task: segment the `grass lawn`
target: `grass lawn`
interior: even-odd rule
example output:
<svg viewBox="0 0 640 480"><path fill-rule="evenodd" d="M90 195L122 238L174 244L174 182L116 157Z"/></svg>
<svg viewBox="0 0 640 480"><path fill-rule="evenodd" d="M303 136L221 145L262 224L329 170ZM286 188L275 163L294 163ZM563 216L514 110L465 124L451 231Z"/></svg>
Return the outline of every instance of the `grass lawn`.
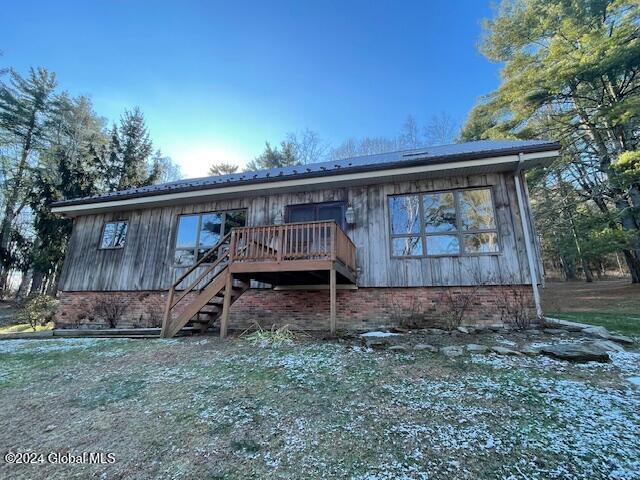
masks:
<svg viewBox="0 0 640 480"><path fill-rule="evenodd" d="M581 282L548 282L542 294L544 310L546 315L551 317L603 326L610 330L627 335L640 336L640 285L632 285L629 280L605 280L591 283Z"/></svg>
<svg viewBox="0 0 640 480"><path fill-rule="evenodd" d="M0 335L3 334L15 333L32 332L34 331L30 325L26 323L15 323L8 325L0 326ZM44 325L37 325L35 331L43 331L50 330L54 328L54 322L50 322Z"/></svg>
<svg viewBox="0 0 640 480"><path fill-rule="evenodd" d="M0 452L113 452L116 462L108 465L9 465L0 461L0 478L49 479L88 478L246 478L467 479L640 478L640 389L626 379L640 375L640 354L633 352L613 353L613 363L576 365L540 357L498 357L494 355L468 355L453 359L423 351L406 353L364 351L353 341L308 341L277 347L258 347L240 338L223 341L210 337L163 340L83 339L0 341L0 401L4 408L0 421Z"/></svg>
<svg viewBox="0 0 640 480"><path fill-rule="evenodd" d="M613 332L618 332L625 335L640 336L640 313L634 314L608 313L602 312L548 312L547 315L551 317L583 323L603 326Z"/></svg>

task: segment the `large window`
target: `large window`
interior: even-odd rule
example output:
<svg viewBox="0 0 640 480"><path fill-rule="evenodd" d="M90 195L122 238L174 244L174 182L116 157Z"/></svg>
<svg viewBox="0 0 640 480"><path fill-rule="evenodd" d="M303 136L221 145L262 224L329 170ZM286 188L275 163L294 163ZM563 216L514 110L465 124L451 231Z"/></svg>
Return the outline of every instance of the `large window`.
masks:
<svg viewBox="0 0 640 480"><path fill-rule="evenodd" d="M487 188L393 196L389 198L389 206L391 233L391 256L398 257L447 256L487 254L498 252L499 246L495 215L492 199L491 190Z"/></svg>
<svg viewBox="0 0 640 480"><path fill-rule="evenodd" d="M218 243L223 236L235 227L245 226L246 221L246 210L215 212L183 215L179 216L176 238L174 260L177 266L188 266L193 264L199 259L210 249Z"/></svg>
<svg viewBox="0 0 640 480"><path fill-rule="evenodd" d="M286 219L287 223L306 222L329 220L334 220L341 228L345 229L345 202L340 201L336 202L310 203L309 204L289 205L286 211L287 216Z"/></svg>
<svg viewBox="0 0 640 480"><path fill-rule="evenodd" d="M119 221L108 222L104 225L99 249L115 249L124 247L128 229L128 222L123 220Z"/></svg>

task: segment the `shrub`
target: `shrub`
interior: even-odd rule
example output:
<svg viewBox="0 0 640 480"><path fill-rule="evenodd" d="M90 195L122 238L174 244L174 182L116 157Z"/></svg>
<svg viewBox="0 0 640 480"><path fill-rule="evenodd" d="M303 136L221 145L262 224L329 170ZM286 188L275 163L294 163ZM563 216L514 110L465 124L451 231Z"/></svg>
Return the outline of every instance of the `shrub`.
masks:
<svg viewBox="0 0 640 480"><path fill-rule="evenodd" d="M522 330L530 328L532 321L532 314L529 296L524 294L522 290L512 286L503 286L496 298L496 303L501 313L501 318L502 322L509 325L515 329Z"/></svg>
<svg viewBox="0 0 640 480"><path fill-rule="evenodd" d="M475 285L467 289L455 291L451 288L447 288L443 293L441 299L444 309L444 314L445 328L452 330L462 325L465 318L468 312L477 299L479 290L482 285Z"/></svg>
<svg viewBox="0 0 640 480"><path fill-rule="evenodd" d="M148 310L147 314L148 316L148 326L157 328L162 326L164 315L164 311L162 307L158 305L152 305Z"/></svg>
<svg viewBox="0 0 640 480"><path fill-rule="evenodd" d="M27 300L23 305L18 315L19 322L28 323L35 332L38 325L44 325L53 319L58 301L54 297L47 295L38 295Z"/></svg>
<svg viewBox="0 0 640 480"><path fill-rule="evenodd" d="M96 317L101 319L109 325L109 328L116 328L119 321L126 311L127 307L126 302L120 299L114 298L112 299L103 299L98 301L94 306L94 312Z"/></svg>
<svg viewBox="0 0 640 480"><path fill-rule="evenodd" d="M422 302L417 295L412 295L408 305L406 305L391 292L389 299L389 304L391 308L391 314L392 320L401 327L408 328L418 328L422 326L424 317L424 310Z"/></svg>

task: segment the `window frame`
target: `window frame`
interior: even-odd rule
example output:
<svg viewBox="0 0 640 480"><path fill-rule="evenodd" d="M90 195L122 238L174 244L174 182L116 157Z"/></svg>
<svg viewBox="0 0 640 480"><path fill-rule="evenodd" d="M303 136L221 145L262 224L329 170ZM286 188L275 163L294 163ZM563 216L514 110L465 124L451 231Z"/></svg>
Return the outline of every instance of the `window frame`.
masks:
<svg viewBox="0 0 640 480"><path fill-rule="evenodd" d="M175 226L175 232L173 237L172 260L172 265L176 268L188 268L194 265L198 260L198 254L202 224L202 218L207 215L214 214L221 216L221 229L220 238L224 237L228 232L226 230L227 218L227 214L230 213L244 212L246 217L248 212L248 208L239 208L235 209L215 211L209 211L185 213L177 215ZM185 217L187 216L198 216L198 220L196 230L195 244L193 248L178 247L177 244L181 217ZM194 261L190 264L186 265L178 264L176 261L176 251L194 252ZM209 249L215 246L215 244L213 245L203 247ZM208 264L212 262L204 262L204 264Z"/></svg>
<svg viewBox="0 0 640 480"><path fill-rule="evenodd" d="M105 221L101 229L101 233L99 239L98 246L98 250L118 250L122 249L126 246L127 240L129 233L129 219L118 219L114 220ZM103 246L103 241L106 228L110 224L122 224L126 225L126 230L123 241L122 245L107 246Z"/></svg>
<svg viewBox="0 0 640 480"><path fill-rule="evenodd" d="M411 192L388 195L385 208L388 208L388 233L390 258L395 259L417 259L428 258L497 256L503 253L495 201L494 187L490 186L479 186L475 187L427 191ZM466 230L462 228L462 218L460 204L460 197L463 192L475 190L489 190L494 223L494 227L489 229L472 229ZM455 231L427 232L424 214L424 195L431 195L444 194L452 193L454 197L454 204L456 215ZM418 196L419 220L419 231L414 233L393 233L393 226L392 211L389 204L389 200L396 197L405 197L407 196ZM464 236L483 233L496 233L498 250L494 252L466 252L464 246ZM459 245L459 253L428 254L427 247L427 239L431 236L448 236L446 235L457 237ZM410 238L419 236L422 246L422 255L394 255L393 246L393 240L399 238Z"/></svg>

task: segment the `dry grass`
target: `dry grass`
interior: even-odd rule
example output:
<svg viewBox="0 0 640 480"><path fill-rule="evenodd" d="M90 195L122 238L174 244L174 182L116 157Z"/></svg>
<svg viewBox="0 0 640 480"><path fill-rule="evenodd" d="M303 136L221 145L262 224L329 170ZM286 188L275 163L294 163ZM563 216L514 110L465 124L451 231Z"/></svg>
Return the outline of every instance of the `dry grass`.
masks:
<svg viewBox="0 0 640 480"><path fill-rule="evenodd" d="M0 423L0 451L91 451L115 453L114 465L0 465L0 478L47 479L90 478L257 478L482 479L505 478L635 478L640 466L640 392L623 378L640 374L639 354L621 354L614 364L575 366L541 357L518 359L490 356L466 356L454 360L424 352L401 354L362 351L353 341L300 341L262 348L242 339L189 338L163 341L92 339L0 342L0 400L4 408Z"/></svg>

